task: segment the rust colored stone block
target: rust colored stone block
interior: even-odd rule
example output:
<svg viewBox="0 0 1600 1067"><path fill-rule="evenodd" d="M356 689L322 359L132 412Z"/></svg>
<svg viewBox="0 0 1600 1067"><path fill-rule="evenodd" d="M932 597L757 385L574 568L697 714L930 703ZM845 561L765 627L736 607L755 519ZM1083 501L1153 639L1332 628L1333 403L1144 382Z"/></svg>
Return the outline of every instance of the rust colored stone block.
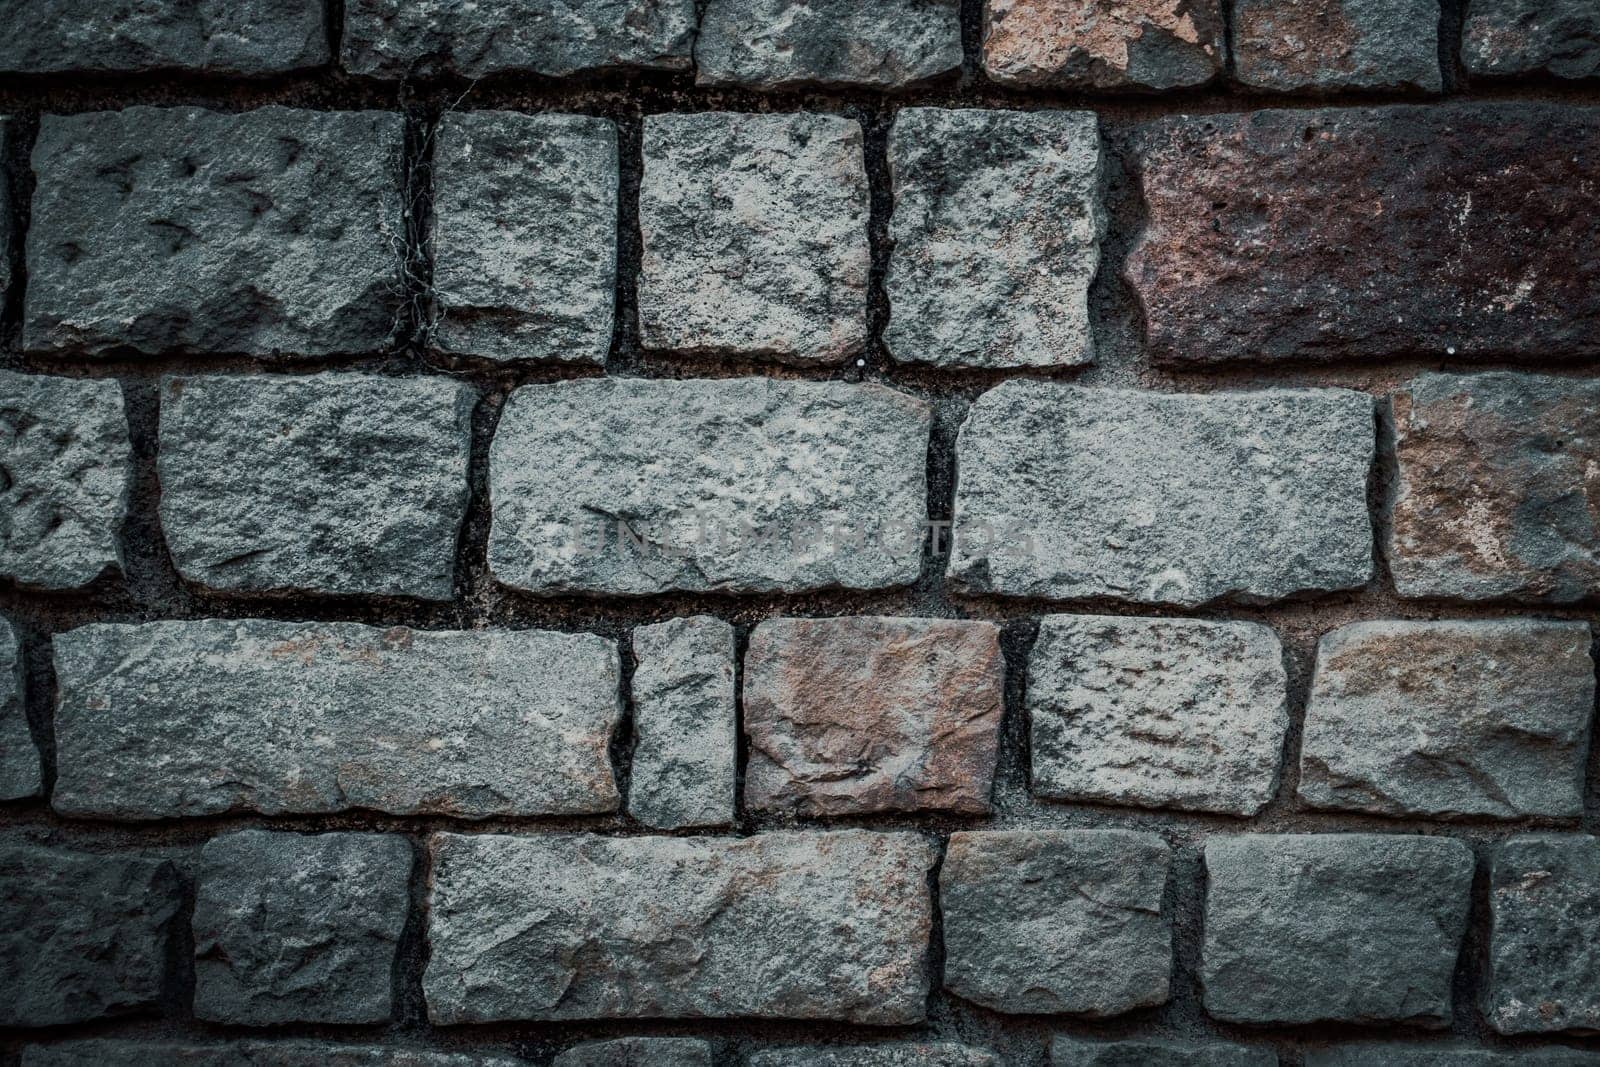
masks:
<svg viewBox="0 0 1600 1067"><path fill-rule="evenodd" d="M1439 0L1237 0L1234 9L1233 51L1237 78L1246 87L1285 92L1335 92L1343 90L1442 90L1442 73L1438 50Z"/></svg>
<svg viewBox="0 0 1600 1067"><path fill-rule="evenodd" d="M1223 17L1218 0L987 0L984 14L982 63L990 79L1014 87L1142 88L1160 90L1205 84L1220 72L1223 62Z"/></svg>

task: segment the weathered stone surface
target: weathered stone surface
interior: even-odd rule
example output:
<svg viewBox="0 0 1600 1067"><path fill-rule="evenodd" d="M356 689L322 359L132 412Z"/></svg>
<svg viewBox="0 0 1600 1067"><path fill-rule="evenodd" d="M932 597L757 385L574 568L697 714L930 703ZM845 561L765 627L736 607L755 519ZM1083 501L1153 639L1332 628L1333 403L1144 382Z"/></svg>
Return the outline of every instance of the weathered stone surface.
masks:
<svg viewBox="0 0 1600 1067"><path fill-rule="evenodd" d="M1206 84L1222 71L1224 51L1224 17L1218 0L985 0L982 60L987 77L1004 85L1028 88L1119 88L1169 89Z"/></svg>
<svg viewBox="0 0 1600 1067"><path fill-rule="evenodd" d="M1470 848L1458 841L1434 837L1362 834L1255 835L1209 839L1204 850L1208 881L1201 968L1203 1006L1210 1016L1229 1023L1294 1024L1330 1021L1366 1024L1398 1022L1435 1027L1447 1025L1451 1016L1451 982L1466 924L1474 862Z"/></svg>
<svg viewBox="0 0 1600 1067"><path fill-rule="evenodd" d="M26 586L53 589L76 588L121 565L120 534L126 511L131 449L121 389L116 381L57 378L0 371L0 574Z"/></svg>
<svg viewBox="0 0 1600 1067"><path fill-rule="evenodd" d="M0 800L11 800L34 796L42 789L42 780L39 754L31 735L24 704L24 684L20 648L10 624L0 618Z"/></svg>
<svg viewBox="0 0 1600 1067"><path fill-rule="evenodd" d="M271 106L240 113L137 106L122 110L43 118L31 160L36 177L28 244L28 287L22 343L31 350L114 354L120 350L268 355L365 353L385 345L394 331L401 301L404 230L401 212L402 115L377 112L323 112Z"/></svg>
<svg viewBox="0 0 1600 1067"><path fill-rule="evenodd" d="M749 748L744 801L749 809L808 815L851 815L891 811L946 810L972 814L988 812L1001 722L1004 669L997 625L987 622L916 618L848 617L769 619L754 628L745 654L744 722Z"/></svg>
<svg viewBox="0 0 1600 1067"><path fill-rule="evenodd" d="M1026 702L1031 730L1032 790L1041 797L1250 815L1258 813L1273 796L1288 722L1287 681L1281 644L1271 628L1253 623L1095 616L1045 616L1030 656Z"/></svg>
<svg viewBox="0 0 1600 1067"><path fill-rule="evenodd" d="M23 1067L149 1067L153 1064L176 1067L519 1067L523 1061L505 1057L464 1053L445 1053L391 1046L353 1045L300 1040L272 1041L235 1041L213 1044L190 1044L174 1042L109 1039L92 1039L25 1048L22 1060Z"/></svg>
<svg viewBox="0 0 1600 1067"><path fill-rule="evenodd" d="M137 0L11 0L6 6L7 32L0 40L0 72L29 74L75 72L128 72L176 69L223 75L259 76L318 66L330 61L323 0L168 0L154 3Z"/></svg>
<svg viewBox="0 0 1600 1067"><path fill-rule="evenodd" d="M618 172L617 128L611 121L587 116L480 111L449 113L440 121L432 163L434 195L432 232L434 316L430 343L442 352L491 358L604 363L612 338L616 276Z"/></svg>
<svg viewBox="0 0 1600 1067"><path fill-rule="evenodd" d="M742 839L649 837L434 835L429 917L431 954L423 984L434 1023L638 1017L738 1017L827 1019L889 1026L923 1021L927 991L926 957L932 917L926 879L935 857L931 842L915 835L850 830L830 833L770 833Z"/></svg>
<svg viewBox="0 0 1600 1067"><path fill-rule="evenodd" d="M1344 90L1420 90L1437 93L1443 89L1438 36L1440 13L1439 0L1238 0L1233 7L1235 76L1246 87L1283 92L1336 92Z"/></svg>
<svg viewBox="0 0 1600 1067"><path fill-rule="evenodd" d="M732 626L712 616L696 616L638 628L632 633L636 665L632 680L635 743L628 800L628 813L648 826L667 829L732 825L736 807L738 726L735 702L735 636Z"/></svg>
<svg viewBox="0 0 1600 1067"><path fill-rule="evenodd" d="M1149 1040L1106 1042L1082 1040L1057 1035L1050 1045L1050 1067L1277 1067L1279 1057L1271 1050L1218 1043L1188 1044Z"/></svg>
<svg viewBox="0 0 1600 1067"><path fill-rule="evenodd" d="M739 85L765 89L783 89L810 86L856 86L883 89L900 88L960 69L962 57L958 0L883 0L865 5L857 0L814 0L798 5L789 0L708 0L695 47L696 78L701 85Z"/></svg>
<svg viewBox="0 0 1600 1067"><path fill-rule="evenodd" d="M607 747L621 714L619 657L615 645L595 635L529 631L428 632L399 627L384 630L355 624L211 620L87 626L55 637L54 646L60 693L55 718L59 776L51 800L63 814L134 819L208 815L247 810L273 814L368 810L465 816L608 813L619 804Z"/></svg>
<svg viewBox="0 0 1600 1067"><path fill-rule="evenodd" d="M643 126L644 169L639 209L643 248L638 290L641 342L646 348L765 356L791 362L839 363L862 349L866 339L866 289L870 265L867 228L869 198L861 127L855 120L820 114L740 114L713 112L646 116Z"/></svg>
<svg viewBox="0 0 1600 1067"><path fill-rule="evenodd" d="M827 588L871 589L910 583L918 577L926 511L925 468L931 413L925 402L880 386L764 379L654 380L612 378L523 387L508 400L490 451L490 491L494 511L488 553L497 580L539 594L578 592L640 595L672 590L757 592Z"/></svg>
<svg viewBox="0 0 1600 1067"><path fill-rule="evenodd" d="M444 72L475 79L500 73L528 73L559 77L577 73L633 68L679 70L689 68L695 29L695 0L499 0L494 4L462 3L458 0L346 0L341 65L354 73L389 78Z"/></svg>
<svg viewBox="0 0 1600 1067"><path fill-rule="evenodd" d="M939 880L946 951L945 988L954 994L994 1010L1015 1013L1068 1013L1101 1018L1167 1001L1172 963L1172 931L1160 908L1170 860L1170 848L1156 835L1119 830L965 832L952 833Z"/></svg>
<svg viewBox="0 0 1600 1067"><path fill-rule="evenodd" d="M674 1038L630 1037L618 1039L583 1043L558 1055L553 1062L553 1067L711 1067L713 1061L710 1043L698 1039Z"/></svg>
<svg viewBox="0 0 1600 1067"><path fill-rule="evenodd" d="M368 1023L389 1020L393 1007L392 972L409 905L408 880L413 861L410 845L399 836L361 833L300 834L247 830L212 839L202 848L193 921L195 968L194 1012L199 1019L229 1024L266 1025L289 1022Z"/></svg>
<svg viewBox="0 0 1600 1067"><path fill-rule="evenodd" d="M1303 592L1359 587L1372 573L1372 533L1365 495L1375 436L1371 399L1350 391L1290 389L1208 395L1151 393L1017 380L993 388L974 403L958 436L954 536L947 576L970 592L1061 599L1092 597L1192 606L1221 599L1267 601Z"/></svg>
<svg viewBox="0 0 1600 1067"><path fill-rule="evenodd" d="M21 844L0 845L0 935L0 985L7 993L0 1001L0 1026L40 1026L76 1023L153 1008L161 998L171 920L180 905L181 891L175 869L167 862L132 856L99 856Z"/></svg>
<svg viewBox="0 0 1600 1067"><path fill-rule="evenodd" d="M896 360L955 366L998 367L1075 365L1093 361L1094 351L1087 294L1098 267L1106 217L1101 204L1102 155L1097 120L1092 112L1032 112L909 108L899 112L889 138L889 156L895 199L887 280L891 311L885 340Z"/></svg>
<svg viewBox="0 0 1600 1067"><path fill-rule="evenodd" d="M1397 590L1404 596L1567 603L1600 594L1600 483L1594 474L1600 462L1600 381L1495 372L1475 375L1423 374L1393 398L1398 476L1392 504L1388 557Z"/></svg>
<svg viewBox="0 0 1600 1067"><path fill-rule="evenodd" d="M403 595L442 601L453 595L457 538L467 508L471 413L477 397L469 385L442 378L396 378L346 373L327 373L304 377L246 375L167 379L162 386L158 468L162 486L160 517L175 564L182 577L206 587L234 591L304 590L336 594Z"/></svg>
<svg viewBox="0 0 1600 1067"><path fill-rule="evenodd" d="M1548 1067L1590 1067L1600 1061L1600 1054L1573 1048L1546 1046L1500 1051L1456 1045L1437 1045L1421 1046L1370 1043L1306 1050L1303 1061L1305 1067L1370 1067L1374 1064L1382 1064L1386 1067Z"/></svg>
<svg viewBox="0 0 1600 1067"><path fill-rule="evenodd" d="M1600 8L1588 0L1467 0L1461 57L1468 72L1474 76L1502 76L1541 73L1569 79L1587 78L1600 74Z"/></svg>
<svg viewBox="0 0 1600 1067"><path fill-rule="evenodd" d="M8 174L0 179L0 308L4 308L13 279L14 269L21 257L20 240L13 230L13 193L10 187L10 179ZM0 116L0 158L10 159L17 134L13 120L5 116Z"/></svg>
<svg viewBox="0 0 1600 1067"><path fill-rule="evenodd" d="M763 1050L752 1054L747 1061L747 1067L994 1067L998 1062L993 1053L952 1042L887 1042L882 1044L807 1048L798 1047Z"/></svg>
<svg viewBox="0 0 1600 1067"><path fill-rule="evenodd" d="M1477 622L1362 622L1339 629L1321 639L1304 728L1299 796L1311 806L1394 815L1576 818L1582 814L1584 771L1595 699L1595 667L1589 653L1591 634L1585 623L1509 620Z"/></svg>
<svg viewBox="0 0 1600 1067"><path fill-rule="evenodd" d="M1491 928L1484 1013L1494 1029L1506 1034L1558 1031L1600 1031L1600 925L1600 840L1586 835L1539 834L1514 837L1497 848L1491 865L1490 894Z"/></svg>
<svg viewBox="0 0 1600 1067"><path fill-rule="evenodd" d="M1137 180L1148 213L1146 226L1127 259L1125 274L1143 306L1151 353L1163 362L1311 359L1378 359L1410 355L1522 358L1600 356L1600 187L1589 180L1600 166L1600 113L1588 108L1522 103L1294 110L1168 118L1136 134Z"/></svg>

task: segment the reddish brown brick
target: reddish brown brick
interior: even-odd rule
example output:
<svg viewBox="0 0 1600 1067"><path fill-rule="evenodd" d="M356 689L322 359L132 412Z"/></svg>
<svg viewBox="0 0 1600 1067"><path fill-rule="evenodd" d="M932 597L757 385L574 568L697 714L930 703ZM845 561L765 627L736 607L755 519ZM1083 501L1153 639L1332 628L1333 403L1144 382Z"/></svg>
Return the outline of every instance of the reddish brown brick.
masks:
<svg viewBox="0 0 1600 1067"><path fill-rule="evenodd" d="M1236 0L1233 12L1234 27L1233 44L1236 78L1247 87L1286 92L1333 92L1343 90L1411 89L1438 92L1443 88L1438 46L1439 0Z"/></svg>
<svg viewBox="0 0 1600 1067"><path fill-rule="evenodd" d="M1223 18L1218 0L986 0L984 20L983 66L990 79L1017 87L1069 87L1166 89L1204 84L1221 71L1223 51Z"/></svg>

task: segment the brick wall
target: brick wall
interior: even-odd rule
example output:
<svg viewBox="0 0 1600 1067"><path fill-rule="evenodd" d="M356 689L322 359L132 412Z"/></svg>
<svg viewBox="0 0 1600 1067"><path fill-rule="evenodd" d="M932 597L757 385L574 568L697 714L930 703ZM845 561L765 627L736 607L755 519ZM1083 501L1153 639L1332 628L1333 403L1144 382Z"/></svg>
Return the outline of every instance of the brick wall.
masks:
<svg viewBox="0 0 1600 1067"><path fill-rule="evenodd" d="M790 0L13 0L0 41L0 620L0 1062L25 1064L788 1065L1600 1064L1600 850L1591 737L1600 533L1600 8L1579 0Z"/></svg>

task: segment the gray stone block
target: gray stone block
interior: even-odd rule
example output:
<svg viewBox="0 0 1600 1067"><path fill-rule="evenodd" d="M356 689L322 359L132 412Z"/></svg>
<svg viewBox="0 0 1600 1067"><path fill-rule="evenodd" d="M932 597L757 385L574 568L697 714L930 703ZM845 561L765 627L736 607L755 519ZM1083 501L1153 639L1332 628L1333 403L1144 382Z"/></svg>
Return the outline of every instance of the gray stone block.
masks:
<svg viewBox="0 0 1600 1067"><path fill-rule="evenodd" d="M1102 155L1097 120L1093 112L1035 112L907 108L898 113L888 141L895 204L889 227L893 244L886 281L891 310L885 341L896 360L984 368L1078 365L1094 361L1094 345L1087 296L1098 267L1106 220L1101 203Z"/></svg>
<svg viewBox="0 0 1600 1067"><path fill-rule="evenodd" d="M1443 88L1439 49L1440 6L1438 0L1237 0L1232 10L1235 77L1245 87L1277 92L1333 93L1348 90L1416 90L1439 93Z"/></svg>
<svg viewBox="0 0 1600 1067"><path fill-rule="evenodd" d="M892 1025L922 1023L928 994L926 965L932 915L926 877L936 857L930 841L915 835L850 830L827 833L768 833L740 839L651 837L435 835L428 915L431 954L424 980L430 1020L437 1024L523 1020L631 1018L784 1018Z"/></svg>
<svg viewBox="0 0 1600 1067"><path fill-rule="evenodd" d="M12 800L35 796L42 790L42 775L39 753L32 738L24 704L25 688L20 646L10 624L0 618L0 800Z"/></svg>
<svg viewBox="0 0 1600 1067"><path fill-rule="evenodd" d="M798 1047L762 1050L752 1053L747 1060L747 1067L994 1067L999 1062L992 1053L953 1042L886 1042L881 1044L806 1048Z"/></svg>
<svg viewBox="0 0 1600 1067"><path fill-rule="evenodd" d="M1026 701L1031 733L1032 788L1035 795L1058 799L1254 816L1274 794L1288 722L1287 681L1281 644L1271 628L1253 623L1060 615L1044 617L1030 657Z"/></svg>
<svg viewBox="0 0 1600 1067"><path fill-rule="evenodd" d="M1600 1054L1574 1048L1550 1046L1500 1050L1476 1048L1455 1044L1426 1046L1368 1043L1305 1051L1304 1067L1370 1067L1375 1063L1387 1067L1589 1067L1600 1062Z"/></svg>
<svg viewBox="0 0 1600 1067"><path fill-rule="evenodd" d="M989 390L973 404L958 436L953 542L947 575L966 592L1055 599L1103 598L1190 607L1220 600L1265 602L1305 592L1360 587L1372 575L1372 533L1365 492L1375 447L1372 401L1346 390L1283 389L1205 395L1156 393L1015 380Z"/></svg>
<svg viewBox="0 0 1600 1067"><path fill-rule="evenodd" d="M925 476L930 410L925 402L877 385L759 379L653 380L612 378L522 387L508 399L490 450L490 492L494 511L488 551L490 568L499 582L538 594L589 593L640 595L671 591L771 592L831 588L870 589L907 584L919 576L926 509Z"/></svg>
<svg viewBox="0 0 1600 1067"><path fill-rule="evenodd" d="M612 337L616 275L617 207L619 175L617 129L611 121L587 116L481 111L447 113L438 124L432 167L434 195L432 222L434 320L430 337L433 348L446 353L509 360L519 359L601 364L605 361Z"/></svg>
<svg viewBox="0 0 1600 1067"><path fill-rule="evenodd" d="M1057 1035L1050 1044L1050 1067L1278 1067L1278 1055L1271 1050L1219 1043L1192 1044L1153 1040L1136 1040L1109 1042L1080 1040Z"/></svg>
<svg viewBox="0 0 1600 1067"><path fill-rule="evenodd" d="M521 1067L525 1062L516 1058L470 1053L446 1053L389 1045L336 1044L322 1041L294 1040L267 1041L235 1040L224 1043L193 1044L171 1041L112 1038L70 1041L46 1046L33 1044L23 1050L22 1067L149 1067L153 1064L169 1067Z"/></svg>
<svg viewBox="0 0 1600 1067"><path fill-rule="evenodd" d="M711 1045L707 1041L685 1038L628 1037L609 1040L585 1042L559 1054L554 1060L552 1067L712 1067L713 1062Z"/></svg>
<svg viewBox="0 0 1600 1067"><path fill-rule="evenodd" d="M1167 1001L1173 957L1171 925L1160 908L1170 862L1170 849L1157 835L1118 830L954 832L939 876L945 945L945 990L990 1009L1010 1013L1066 1013L1101 1018Z"/></svg>
<svg viewBox="0 0 1600 1067"><path fill-rule="evenodd" d="M1461 58L1470 75L1491 77L1544 74L1566 79L1582 79L1600 75L1600 7L1587 0L1468 0L1465 10Z"/></svg>
<svg viewBox="0 0 1600 1067"><path fill-rule="evenodd" d="M738 720L735 703L735 633L730 624L709 616L695 616L637 628L632 637L637 664L632 679L635 742L628 799L628 813L648 826L665 829L732 825L736 813Z"/></svg>
<svg viewBox="0 0 1600 1067"><path fill-rule="evenodd" d="M1221 73L1224 63L1224 13L1217 0L986 0L983 11L982 65L990 80L1013 88L1140 89L1163 90L1202 85Z"/></svg>
<svg viewBox="0 0 1600 1067"><path fill-rule="evenodd" d="M1494 852L1490 878L1490 938L1483 1010L1491 1026L1503 1034L1600 1031L1600 908L1600 839L1585 835L1539 834L1513 837Z"/></svg>
<svg viewBox="0 0 1600 1067"><path fill-rule="evenodd" d="M866 290L870 264L867 229L869 197L861 127L855 120L820 114L740 114L712 112L647 116L644 122L644 167L639 208L643 248L637 295L642 345L652 349L762 356L797 363L837 363L855 355L867 341Z"/></svg>
<svg viewBox="0 0 1600 1067"><path fill-rule="evenodd" d="M701 85L737 85L763 89L788 89L817 86L898 89L958 70L962 59L958 0L880 0L871 4L852 0L813 0L799 5L789 0L708 0L695 47L696 78Z"/></svg>
<svg viewBox="0 0 1600 1067"><path fill-rule="evenodd" d="M211 620L83 627L54 638L60 693L55 718L58 770L52 804L61 814L124 819L151 819L257 811L268 814L363 810L476 818L494 815L583 814L615 811L619 803L607 747L621 714L617 647L596 635L527 631L430 632L349 624Z"/></svg>
<svg viewBox="0 0 1600 1067"><path fill-rule="evenodd" d="M1404 1023L1428 1027L1445 1027L1451 1020L1451 984L1466 926L1474 861L1470 849L1461 842L1437 837L1361 834L1215 836L1205 844L1207 886L1201 966L1202 1002L1208 1014L1223 1022L1272 1025L1336 1022L1359 1024Z"/></svg>
<svg viewBox="0 0 1600 1067"><path fill-rule="evenodd" d="M21 257L20 239L13 229L13 194L9 173L0 178L0 309L4 309L13 280L15 267ZM8 117L0 116L0 159L9 159L17 137L15 122Z"/></svg>
<svg viewBox="0 0 1600 1067"><path fill-rule="evenodd" d="M22 343L28 350L112 355L123 351L305 356L371 352L388 344L400 316L404 239L400 189L403 122L401 115L377 112L325 112L270 106L239 113L139 106L120 110L43 118L31 161L36 178L28 243L28 283Z"/></svg>
<svg viewBox="0 0 1600 1067"><path fill-rule="evenodd" d="M303 377L249 375L167 379L163 384L158 467L162 488L160 516L174 563L184 579L209 588L238 592L307 591L347 595L369 594L446 600L453 596L457 540L467 507L471 414L477 397L470 386L444 378L395 378L349 373L326 373Z"/></svg>

